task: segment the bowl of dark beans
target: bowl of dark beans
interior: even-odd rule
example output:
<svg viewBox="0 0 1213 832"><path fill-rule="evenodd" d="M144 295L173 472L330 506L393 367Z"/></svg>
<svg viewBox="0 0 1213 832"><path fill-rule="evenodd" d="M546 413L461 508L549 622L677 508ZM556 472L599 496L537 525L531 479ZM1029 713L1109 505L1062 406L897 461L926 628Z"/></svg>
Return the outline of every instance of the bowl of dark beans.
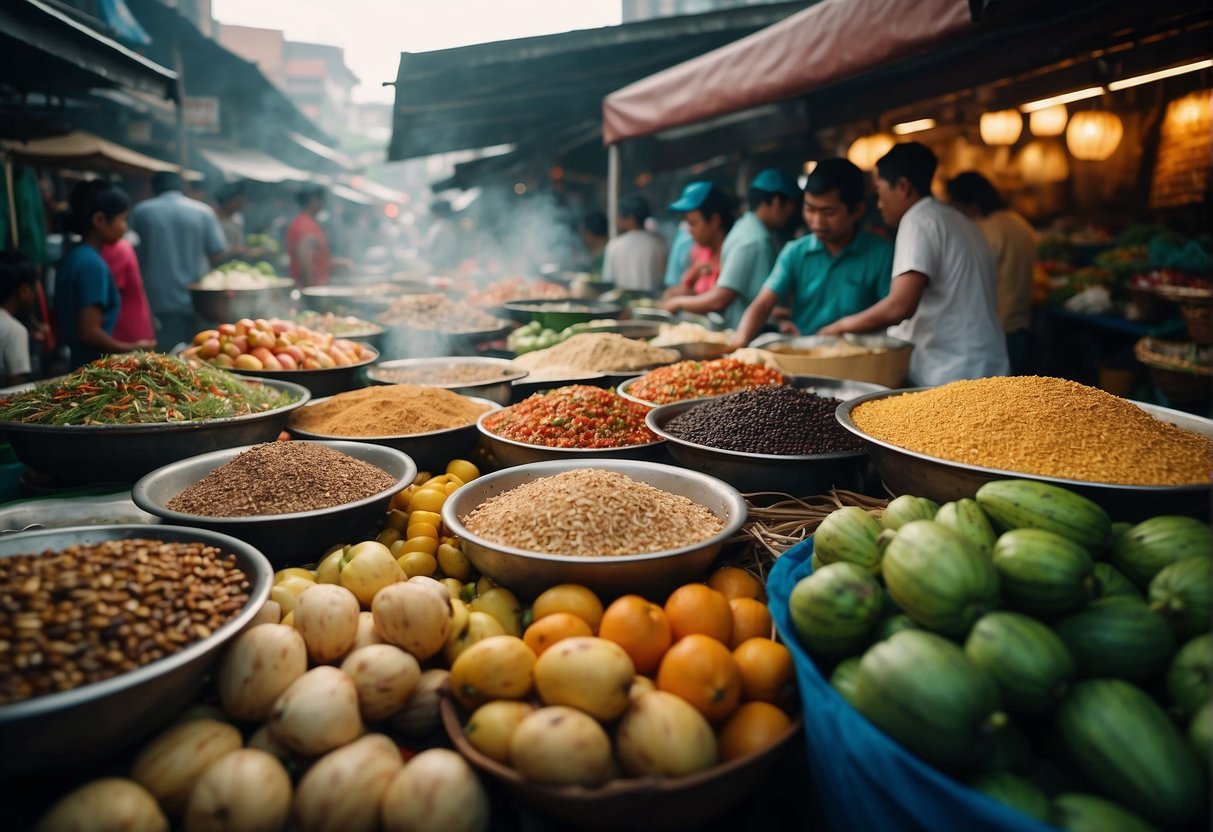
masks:
<svg viewBox="0 0 1213 832"><path fill-rule="evenodd" d="M755 388L721 396L677 402L656 407L648 413L646 423L653 432L667 440L667 450L680 465L720 478L744 493L772 492L802 497L823 493L834 487L856 490L861 487L867 459L867 450L839 425L833 413L842 401L880 389L879 385L800 375L790 385Z"/></svg>

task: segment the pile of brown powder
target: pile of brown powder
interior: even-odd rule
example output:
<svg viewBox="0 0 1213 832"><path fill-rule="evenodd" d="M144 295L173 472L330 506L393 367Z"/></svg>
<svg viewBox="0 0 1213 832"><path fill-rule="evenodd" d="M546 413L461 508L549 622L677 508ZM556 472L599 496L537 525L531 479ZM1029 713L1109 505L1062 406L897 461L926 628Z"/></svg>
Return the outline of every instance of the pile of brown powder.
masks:
<svg viewBox="0 0 1213 832"><path fill-rule="evenodd" d="M526 370L541 371L559 367L582 371L611 372L628 372L648 369L652 367L677 361L680 357L678 351L652 347L643 341L630 339L616 333L582 333L571 337L553 347L523 354L512 360Z"/></svg>
<svg viewBox="0 0 1213 832"><path fill-rule="evenodd" d="M618 472L590 469L576 469L529 482L487 500L461 520L470 532L503 545L541 553L580 556L610 556L639 554L683 547L708 539L723 529L723 521L707 508L688 499L633 480Z"/></svg>
<svg viewBox="0 0 1213 832"><path fill-rule="evenodd" d="M446 389L413 385L385 385L340 393L323 402L307 405L295 411L290 418L290 427L324 436L345 437L372 437L416 434L464 426L474 423L489 407Z"/></svg>
<svg viewBox="0 0 1213 832"><path fill-rule="evenodd" d="M241 453L168 501L167 508L183 513L211 517L245 517L303 512L343 505L375 495L397 484L397 480L382 469L315 442L291 441L264 443Z"/></svg>
<svg viewBox="0 0 1213 832"><path fill-rule="evenodd" d="M1127 400L1074 382L1046 377L996 377L948 384L934 389L867 402L851 411L854 423L871 436L909 450L968 464L1067 479L1130 485L1179 485L1209 482L1213 463L1213 440L1156 419Z"/></svg>

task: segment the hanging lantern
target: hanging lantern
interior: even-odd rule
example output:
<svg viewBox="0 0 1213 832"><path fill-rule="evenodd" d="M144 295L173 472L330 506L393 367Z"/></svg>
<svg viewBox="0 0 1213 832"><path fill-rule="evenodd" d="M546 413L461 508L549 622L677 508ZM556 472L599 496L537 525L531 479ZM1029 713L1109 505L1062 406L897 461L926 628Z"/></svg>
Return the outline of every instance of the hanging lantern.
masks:
<svg viewBox="0 0 1213 832"><path fill-rule="evenodd" d="M1068 161L1064 150L1058 142L1035 140L1030 142L1020 151L1017 160L1024 181L1033 184L1049 184L1065 181L1069 175Z"/></svg>
<svg viewBox="0 0 1213 832"><path fill-rule="evenodd" d="M988 145L1013 145L1020 137L1022 130L1022 116L1019 111L1013 109L984 113L980 116L979 129L982 140Z"/></svg>
<svg viewBox="0 0 1213 832"><path fill-rule="evenodd" d="M1070 152L1076 159L1095 161L1107 160L1117 148L1123 135L1123 124L1117 115L1108 111L1096 110L1078 112L1071 119L1066 131L1066 142Z"/></svg>
<svg viewBox="0 0 1213 832"><path fill-rule="evenodd" d="M1068 112L1064 103L1034 111L1029 116L1029 127L1032 134L1039 137L1050 137L1062 135L1065 131L1068 119Z"/></svg>
<svg viewBox="0 0 1213 832"><path fill-rule="evenodd" d="M871 170L875 168L877 161L887 153L896 143L892 135L885 133L880 133L858 138L851 145L847 152L847 159L862 170Z"/></svg>

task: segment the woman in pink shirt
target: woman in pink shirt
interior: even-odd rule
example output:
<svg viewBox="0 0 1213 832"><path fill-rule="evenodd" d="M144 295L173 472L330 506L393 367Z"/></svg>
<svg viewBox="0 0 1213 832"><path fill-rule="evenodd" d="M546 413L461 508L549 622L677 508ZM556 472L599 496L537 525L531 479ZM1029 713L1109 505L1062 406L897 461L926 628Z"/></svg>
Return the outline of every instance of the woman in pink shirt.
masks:
<svg viewBox="0 0 1213 832"><path fill-rule="evenodd" d="M101 256L112 272L121 300L120 311L111 336L117 340L129 342L155 340L155 332L136 254L130 242L123 238L102 248Z"/></svg>

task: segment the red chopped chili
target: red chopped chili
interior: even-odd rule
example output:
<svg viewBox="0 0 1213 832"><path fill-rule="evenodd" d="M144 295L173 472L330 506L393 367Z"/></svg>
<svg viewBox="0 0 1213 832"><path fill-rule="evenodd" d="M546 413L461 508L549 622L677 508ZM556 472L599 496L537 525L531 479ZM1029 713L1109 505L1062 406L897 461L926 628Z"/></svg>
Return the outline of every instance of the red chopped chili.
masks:
<svg viewBox="0 0 1213 832"><path fill-rule="evenodd" d="M499 411L486 418L483 424L487 430L500 437L529 444L563 448L602 449L650 443L659 439L645 426L645 417L649 408L622 398L612 391L585 385L572 385L541 394L536 394L519 403Z"/></svg>
<svg viewBox="0 0 1213 832"><path fill-rule="evenodd" d="M757 387L782 385L787 381L782 373L759 364L746 363L735 359L726 358L707 361L684 361L656 369L642 376L629 386L627 392L639 399L658 404L719 395Z"/></svg>

